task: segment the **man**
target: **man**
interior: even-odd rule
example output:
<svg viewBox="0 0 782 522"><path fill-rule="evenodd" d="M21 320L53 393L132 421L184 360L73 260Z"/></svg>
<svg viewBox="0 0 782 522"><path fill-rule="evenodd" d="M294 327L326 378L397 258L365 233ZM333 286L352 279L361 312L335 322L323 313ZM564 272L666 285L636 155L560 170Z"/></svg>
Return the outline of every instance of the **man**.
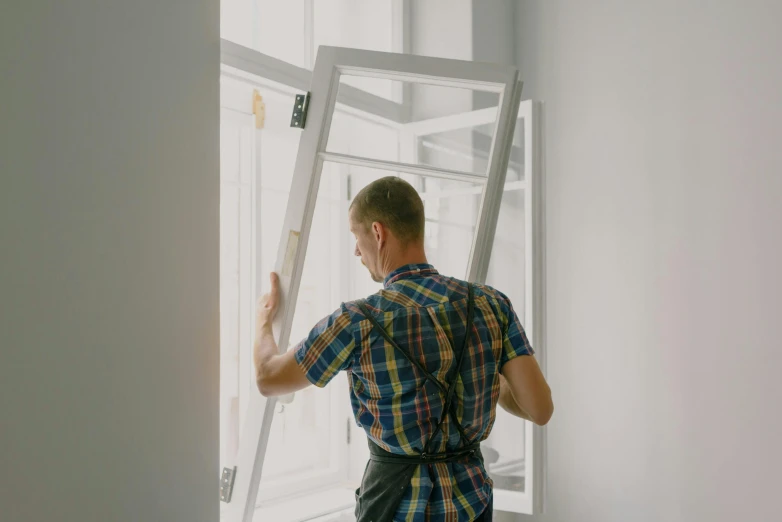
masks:
<svg viewBox="0 0 782 522"><path fill-rule="evenodd" d="M296 348L280 356L270 327L279 299L278 277L272 273L272 291L259 301L254 358L259 389L266 396L288 394L310 385L325 386L341 369L348 372L351 400L356 421L367 431L371 455L357 498L357 521L453 521L492 520L492 484L485 469L479 445L490 433L498 403L511 413L541 425L546 424L554 411L550 391L523 330L507 296L489 286L472 284L439 274L427 261L424 249L424 205L414 188L398 177L385 177L370 184L355 197L349 212L350 229L356 239L355 252L376 282L384 283L384 289L366 299L342 304L331 316L324 318Z"/></svg>

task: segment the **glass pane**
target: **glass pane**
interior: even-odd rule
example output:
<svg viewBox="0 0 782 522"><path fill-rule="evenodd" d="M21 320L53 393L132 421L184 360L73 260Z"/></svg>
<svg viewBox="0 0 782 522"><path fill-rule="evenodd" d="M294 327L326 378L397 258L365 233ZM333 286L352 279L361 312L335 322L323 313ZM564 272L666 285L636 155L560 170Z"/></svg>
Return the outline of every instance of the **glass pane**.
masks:
<svg viewBox="0 0 782 522"><path fill-rule="evenodd" d="M487 278L487 283L506 294L510 299L516 312L524 325L526 318L526 292L529 283L526 279L526 253L527 244L525 233L525 192L517 183L509 182L503 195ZM525 421L506 412L498 406L495 425L490 436L482 445L487 470L494 481L496 488L517 491L524 491L525 466Z"/></svg>
<svg viewBox="0 0 782 522"><path fill-rule="evenodd" d="M494 483L494 488L521 492L525 491L525 420L511 415L498 406L496 420L490 437L482 443L482 448L485 466Z"/></svg>
<svg viewBox="0 0 782 522"><path fill-rule="evenodd" d="M462 279L466 277L470 253L475 231L483 185L454 181L429 178L424 178L419 180L421 197L424 201L426 216L426 226L425 247L429 260L442 274Z"/></svg>
<svg viewBox="0 0 782 522"><path fill-rule="evenodd" d="M515 310L521 321L525 321L525 307L527 283L526 278L526 269L525 204L525 191L515 183L508 182L502 197L492 252L487 274L487 284L495 286L510 298Z"/></svg>
<svg viewBox="0 0 782 522"><path fill-rule="evenodd" d="M264 487L285 478L293 479L300 474L320 470L328 470L330 462L330 435L329 426L331 410L330 390L310 387L297 393L292 403L288 404L277 403L264 463L260 493L262 497Z"/></svg>
<svg viewBox="0 0 782 522"><path fill-rule="evenodd" d="M396 134L395 140L383 137L355 140L352 123L357 118L345 115L333 117L326 151L382 160L389 160L417 164L481 175L487 174L488 155L495 129L493 123L463 128L465 120L459 116L472 111L474 90L421 84L412 84L415 89L412 101L412 115L414 122L433 118L448 117L449 124L456 129L426 135L416 136L415 132L422 133L421 128L414 125L397 131L389 126L386 132ZM371 78L363 78L379 88L400 88L405 82ZM499 101L499 95L495 93L482 93L492 101L495 111ZM350 77L343 75L340 79L340 88L345 85ZM390 143L398 143L398 148L390 148ZM490 121L496 121L496 116Z"/></svg>
<svg viewBox="0 0 782 522"><path fill-rule="evenodd" d="M350 196L351 200L362 189L375 180L388 176L399 176L414 186L424 202L426 223L425 227L425 247L428 259L443 274L461 278L465 277L483 188L483 184L427 178L415 175L397 173L390 171L324 162L324 175L349 175ZM346 232L347 243L345 252L351 260L351 271L359 277L351 276L348 281L347 300L365 297L382 289L382 284L373 282L358 258L353 255L354 241L348 229L347 214L342 226Z"/></svg>
<svg viewBox="0 0 782 522"><path fill-rule="evenodd" d="M524 135L525 131L523 118L518 118L515 127L509 161L508 171L506 175L506 181L519 181L524 179ZM489 148L494 130L494 124L485 124L474 127L472 141L473 151L477 164L481 165L482 170L488 168ZM421 139L425 140L429 138L428 136Z"/></svg>
<svg viewBox="0 0 782 522"><path fill-rule="evenodd" d="M393 52L393 9L392 0L318 0L313 2L314 12L314 41L316 50L321 45L327 45L388 52ZM385 98L400 101L391 84L367 81L365 78L351 77L345 83Z"/></svg>
<svg viewBox="0 0 782 522"><path fill-rule="evenodd" d="M305 36L305 0L221 0L221 37L300 67L312 68L308 60L310 53L306 47L308 40Z"/></svg>
<svg viewBox="0 0 782 522"><path fill-rule="evenodd" d="M472 128L466 128L417 137L417 154L420 163L437 167L486 175L488 167L488 160L492 142L491 134L487 135L478 132Z"/></svg>
<svg viewBox="0 0 782 522"><path fill-rule="evenodd" d="M397 162L400 161L399 140L399 132L394 128L361 118L357 116L340 111L335 111L333 115L327 147L326 151Z"/></svg>
<svg viewBox="0 0 782 522"><path fill-rule="evenodd" d="M267 274L273 270L288 200L301 131L280 125L270 125L259 131L254 129L252 116L244 117L242 133L226 126L223 131L222 164L222 240L225 245L221 275L221 333L230 347L241 343L228 341L236 338L234 323L244 324L237 318L248 311L254 319L254 297L246 302L233 297L236 293L255 294L252 277L238 282L237 273L252 272L253 250L245 247L259 241L258 258L264 288L268 288ZM340 469L335 445L345 440L334 435L346 425L344 416L336 414L340 404L333 397L339 390L339 383L324 390L312 387L296 395L291 404L278 404L274 415L259 493L259 500L275 498L294 492L295 488L305 483L310 487L328 484ZM308 256L299 295L291 340L293 345L304 337L319 319L333 311L340 303L339 296L328 293L343 284L333 273L337 268L339 243L330 239L340 228L329 220L337 205L346 205L336 195L346 193L330 182L328 176L319 193L309 249L322 255ZM221 390L227 390L221 402L221 421L231 429L221 431L222 454L234 452L238 443L237 416L246 412L227 393L236 390L238 375L252 375L252 361L248 358L237 361L233 351L229 363L222 366ZM255 222L254 214L242 211L252 203L252 192L238 196L238 187L251 186L255 173L252 169L253 157L260 170L260 182L255 188L256 211L260 213L257 230L245 226ZM289 99L264 93L269 118L282 111L289 112ZM260 133L260 147L253 149L255 132ZM252 348L251 334L244 344ZM333 256L324 255L330 248ZM347 395L342 389L341 398Z"/></svg>
<svg viewBox="0 0 782 522"><path fill-rule="evenodd" d="M483 184L430 178L362 167L342 166L351 176L352 196L356 195L360 189L375 180L387 176L400 176L414 186L424 202L425 214L425 248L428 260L443 274L460 278L465 278L478 213L479 197L483 189ZM365 297L380 288L367 286L355 297ZM360 266L360 262L357 258L354 262Z"/></svg>
<svg viewBox="0 0 782 522"><path fill-rule="evenodd" d="M366 184L390 173L326 162L323 168L291 334L290 345L294 345L304 338L317 322L337 309L341 302L370 295L382 286L373 282L353 253L354 243L348 227L349 194L354 194ZM349 416L345 375L337 377L326 389L311 387L296 394L291 404L278 404L274 415L258 499L262 501L293 492L296 488L335 485L347 471L348 463L340 448L346 447L344 430ZM273 270L283 221L288 201L300 130L275 126L262 130L260 207L261 217L261 270L264 275ZM396 132L384 126L337 112L334 119L344 117L350 131L345 137L351 143L361 143L375 147L379 154L393 154L397 151ZM267 101L267 117L275 108L276 98L264 96Z"/></svg>
<svg viewBox="0 0 782 522"><path fill-rule="evenodd" d="M495 127L495 123L488 123L462 129L439 132L417 137L416 148L420 163L438 167L483 174L488 171L488 165ZM523 120L519 119L516 124L506 177L506 182L523 180L524 162L524 127Z"/></svg>
<svg viewBox="0 0 782 522"><path fill-rule="evenodd" d="M295 394L292 402L288 404L278 403L274 414L261 482L259 497L263 500L275 497L267 493L272 487L280 496L304 487L313 488L333 483L343 471L346 464L339 461L340 445L346 446L344 435L340 436L345 426L345 417L340 414L340 399L347 401L344 379L336 379L326 388L309 387ZM341 268L351 248L344 237L347 227L346 179L331 173L333 166L326 166L322 174L292 327L289 348L299 343L320 320L335 311L345 299L343 295L346 284ZM267 207L261 215L269 218L261 227L274 228L274 249L269 248L262 270L265 274L273 269L280 229L287 204L296 149L284 140L275 140L269 150L264 138L265 161L273 158L263 174L264 181L267 173L271 178L269 184L273 189L264 190L264 201Z"/></svg>

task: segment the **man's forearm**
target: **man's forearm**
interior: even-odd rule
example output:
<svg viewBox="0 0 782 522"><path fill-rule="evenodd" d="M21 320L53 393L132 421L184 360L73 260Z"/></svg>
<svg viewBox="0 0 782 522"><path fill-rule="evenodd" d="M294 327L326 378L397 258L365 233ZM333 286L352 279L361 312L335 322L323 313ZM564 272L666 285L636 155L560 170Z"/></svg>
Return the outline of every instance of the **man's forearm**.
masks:
<svg viewBox="0 0 782 522"><path fill-rule="evenodd" d="M256 332L256 336L254 346L254 359L256 375L256 379L259 380L265 375L269 363L273 357L279 354L278 346L274 338L272 327L270 323L265 323L260 326Z"/></svg>
<svg viewBox="0 0 782 522"><path fill-rule="evenodd" d="M531 421L529 414L520 407L515 400L508 384L504 377L500 373L500 390L499 405L504 409L513 415Z"/></svg>

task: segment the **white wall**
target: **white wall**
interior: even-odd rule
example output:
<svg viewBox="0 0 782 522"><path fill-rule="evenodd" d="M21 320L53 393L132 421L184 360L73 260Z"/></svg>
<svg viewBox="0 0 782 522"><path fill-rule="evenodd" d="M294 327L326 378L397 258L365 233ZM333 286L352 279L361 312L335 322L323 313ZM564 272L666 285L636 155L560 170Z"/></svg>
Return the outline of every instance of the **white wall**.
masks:
<svg viewBox="0 0 782 522"><path fill-rule="evenodd" d="M219 8L217 0L52 1L3 3L0 9L0 269L0 518L5 521L216 521L218 516L218 115Z"/></svg>
<svg viewBox="0 0 782 522"><path fill-rule="evenodd" d="M471 0L428 0L424 2L410 2L410 40L412 54L462 60L472 60L472 7ZM463 110L471 110L473 93L467 90L435 87L413 84L411 90L412 104L412 119L418 120L454 114Z"/></svg>
<svg viewBox="0 0 782 522"><path fill-rule="evenodd" d="M782 58L782 3L770 1L689 2L547 1L521 3L517 13L517 50L526 83L524 95L546 101L548 253L548 365L557 410L549 427L548 514L534 519L560 522L693 521L725 522L778 520L782 427L780 416L782 349L778 328L781 316L782 218ZM522 520L505 515L500 520Z"/></svg>

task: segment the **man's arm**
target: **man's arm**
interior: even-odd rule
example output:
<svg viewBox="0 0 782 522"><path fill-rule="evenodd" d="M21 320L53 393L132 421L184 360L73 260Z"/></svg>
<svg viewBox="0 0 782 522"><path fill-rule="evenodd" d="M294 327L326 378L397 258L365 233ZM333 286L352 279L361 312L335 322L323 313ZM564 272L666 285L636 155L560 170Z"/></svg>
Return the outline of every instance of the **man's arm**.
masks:
<svg viewBox="0 0 782 522"><path fill-rule="evenodd" d="M554 408L550 389L534 356L517 356L504 364L500 377L500 405L510 413L533 422L541 426L547 424L553 413Z"/></svg>
<svg viewBox="0 0 782 522"><path fill-rule="evenodd" d="M500 389L500 405L512 414L531 421L539 425L546 425L553 414L553 404L549 387L534 356L534 351L531 347L520 321L509 299L502 293L498 292L500 312L503 320L503 351L501 360Z"/></svg>
<svg viewBox="0 0 782 522"><path fill-rule="evenodd" d="M277 275L273 273L271 277L272 288L270 293L263 296L259 302L256 324L256 331L254 349L254 359L256 375L256 383L261 394L267 397L292 393L311 385L304 372L297 363L292 350L281 355L273 335L272 322L279 303L279 280Z"/></svg>
<svg viewBox="0 0 782 522"><path fill-rule="evenodd" d="M519 407L513 396L508 383L504 377L500 372L499 376L500 384L500 394L498 404L505 410L511 414L529 421L533 421L532 420L528 413Z"/></svg>

